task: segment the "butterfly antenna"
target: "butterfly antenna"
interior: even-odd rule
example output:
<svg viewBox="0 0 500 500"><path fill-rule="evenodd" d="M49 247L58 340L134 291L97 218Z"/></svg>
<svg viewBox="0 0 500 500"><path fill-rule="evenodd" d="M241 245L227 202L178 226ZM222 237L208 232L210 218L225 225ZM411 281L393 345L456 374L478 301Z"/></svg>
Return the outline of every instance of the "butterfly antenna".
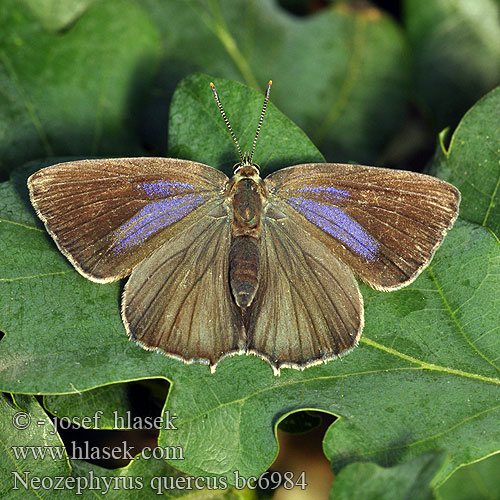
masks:
<svg viewBox="0 0 500 500"><path fill-rule="evenodd" d="M221 103L217 92L214 84L211 81L210 84L212 91L220 112L225 123L233 140L235 144L240 157L241 162L244 163L244 158L242 153L238 142L234 133L227 117Z"/></svg>
<svg viewBox="0 0 500 500"><path fill-rule="evenodd" d="M270 91L272 84L272 80L270 80L267 86L263 105L258 124L250 155L249 160L252 165L253 163L253 157L258 137L260 132L268 102L269 101Z"/></svg>

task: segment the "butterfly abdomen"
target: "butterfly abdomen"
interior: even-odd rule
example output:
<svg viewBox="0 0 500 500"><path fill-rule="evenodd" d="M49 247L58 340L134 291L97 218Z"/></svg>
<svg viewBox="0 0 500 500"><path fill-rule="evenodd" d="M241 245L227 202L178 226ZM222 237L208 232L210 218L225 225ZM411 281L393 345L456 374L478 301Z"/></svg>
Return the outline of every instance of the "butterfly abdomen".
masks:
<svg viewBox="0 0 500 500"><path fill-rule="evenodd" d="M239 307L245 308L249 306L254 299L258 286L258 276L260 256L260 241L248 236L238 236L232 241L229 258L229 273L231 289L236 302Z"/></svg>
<svg viewBox="0 0 500 500"><path fill-rule="evenodd" d="M229 276L231 289L236 303L240 308L246 308L251 304L257 291L258 285L260 256L261 220L264 192L259 177L255 175L254 167L248 167L248 174L244 168L242 174L236 175L231 191L233 214L232 237L229 259Z"/></svg>

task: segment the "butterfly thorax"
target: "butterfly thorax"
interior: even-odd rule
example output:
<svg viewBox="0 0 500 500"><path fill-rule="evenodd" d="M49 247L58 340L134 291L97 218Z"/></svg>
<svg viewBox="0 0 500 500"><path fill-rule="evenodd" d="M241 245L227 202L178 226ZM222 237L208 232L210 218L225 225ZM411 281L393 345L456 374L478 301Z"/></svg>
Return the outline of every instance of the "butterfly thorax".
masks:
<svg viewBox="0 0 500 500"><path fill-rule="evenodd" d="M260 257L261 219L264 206L267 200L267 193L257 167L252 165L242 165L237 168L228 188L226 200L231 206L232 218L231 245L229 259L229 271L230 283L234 299L239 307L245 308L249 306L254 299L258 286Z"/></svg>

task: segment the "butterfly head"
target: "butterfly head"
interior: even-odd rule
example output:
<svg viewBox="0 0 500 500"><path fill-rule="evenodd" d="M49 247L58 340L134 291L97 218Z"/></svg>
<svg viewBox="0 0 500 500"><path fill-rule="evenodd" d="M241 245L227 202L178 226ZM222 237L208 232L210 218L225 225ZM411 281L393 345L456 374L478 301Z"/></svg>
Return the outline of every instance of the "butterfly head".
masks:
<svg viewBox="0 0 500 500"><path fill-rule="evenodd" d="M260 167L252 161L257 141L263 121L269 99L272 80L269 80L266 90L264 101L259 120L251 151L250 153L246 152L242 153L238 142L223 108L214 84L210 82L211 88L218 107L223 119L234 142L241 160L233 166L234 174L239 173L244 175L244 171L259 174Z"/></svg>
<svg viewBox="0 0 500 500"><path fill-rule="evenodd" d="M260 171L260 166L252 161L251 155L247 152L244 152L240 161L233 166L233 171L234 175L239 174L243 176L250 177L254 175L259 175Z"/></svg>

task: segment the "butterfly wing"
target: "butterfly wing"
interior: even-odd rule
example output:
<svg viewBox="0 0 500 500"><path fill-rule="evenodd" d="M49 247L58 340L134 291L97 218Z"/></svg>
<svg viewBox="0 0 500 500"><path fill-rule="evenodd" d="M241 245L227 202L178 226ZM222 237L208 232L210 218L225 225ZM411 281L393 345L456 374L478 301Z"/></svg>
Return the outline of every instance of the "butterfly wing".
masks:
<svg viewBox="0 0 500 500"><path fill-rule="evenodd" d="M270 201L298 224L304 226L311 235L324 243L365 282L376 289L385 290L397 289L410 283L430 261L446 232L452 225L457 216L460 197L458 190L454 186L433 177L405 171L341 164L303 164L277 171L264 179L270 194Z"/></svg>
<svg viewBox="0 0 500 500"><path fill-rule="evenodd" d="M149 349L157 348L172 356L188 361L195 360L208 361L213 367L221 357L244 350L244 334L241 314L232 297L229 286L228 263L231 238L231 223L227 215L220 213L206 216L186 231L176 236L157 250L134 269L125 287L122 303L122 318L130 337Z"/></svg>
<svg viewBox="0 0 500 500"><path fill-rule="evenodd" d="M209 166L185 160L157 158L126 158L122 159L85 160L54 165L36 172L29 178L28 183L32 204L61 251L82 275L96 282L108 282L127 276L135 266L166 241L187 228L196 220L211 211L224 200L223 191L228 178L223 173Z"/></svg>
<svg viewBox="0 0 500 500"><path fill-rule="evenodd" d="M286 207L272 216L269 208L262 224L261 266L257 294L247 313L246 324L248 335L247 347L250 352L266 359L276 370L283 366L302 368L337 356L353 347L357 342L363 326L363 302L353 273L339 261L330 249L300 226L296 224L293 216L293 209Z"/></svg>

